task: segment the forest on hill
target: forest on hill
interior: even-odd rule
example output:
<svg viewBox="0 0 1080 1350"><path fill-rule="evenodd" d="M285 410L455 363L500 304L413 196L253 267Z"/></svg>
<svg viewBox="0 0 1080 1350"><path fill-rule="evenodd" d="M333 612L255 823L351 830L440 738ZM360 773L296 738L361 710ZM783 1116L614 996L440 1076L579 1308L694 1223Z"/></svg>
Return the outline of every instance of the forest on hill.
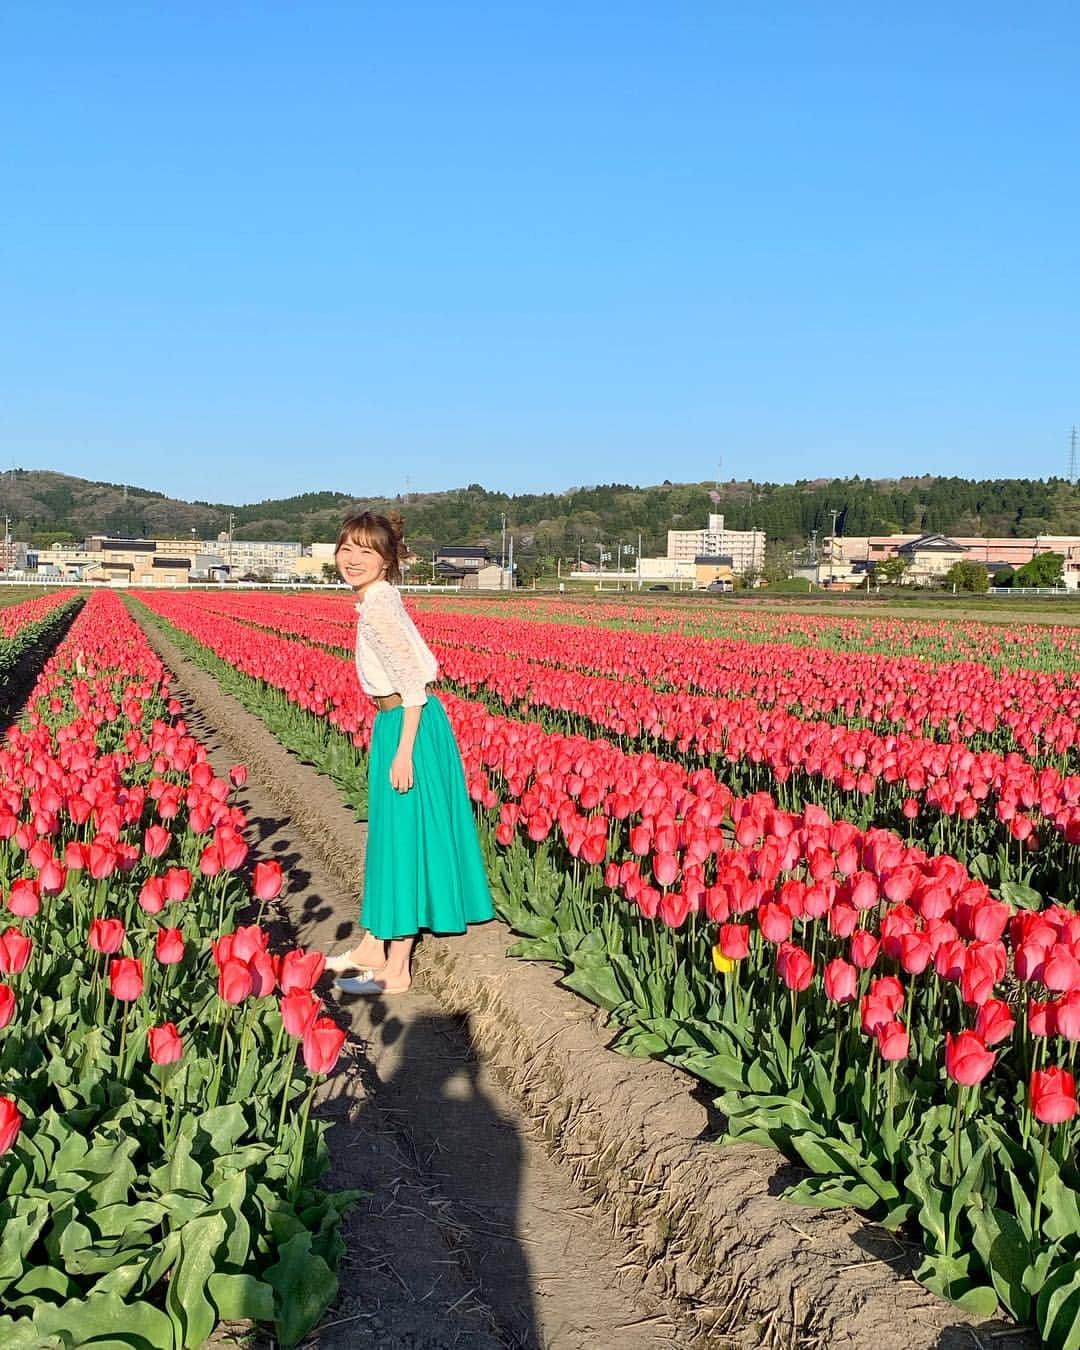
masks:
<svg viewBox="0 0 1080 1350"><path fill-rule="evenodd" d="M332 540L344 515L356 508L399 509L405 517L409 541L418 552L453 543L499 545L504 514L519 558L536 560L591 556L600 543L641 542L644 553L665 553L668 528L702 528L710 511L723 513L730 529L762 528L771 543L796 550L816 531L819 539L831 531L834 510L841 534L912 532L1030 536L1042 533L1080 533L1080 489L1063 479L977 479L931 476L884 480L852 478L778 484L741 481L690 484L670 482L644 487L617 483L569 489L560 493L505 494L474 484L459 489L391 498L359 498L344 492L323 491L241 505L182 501L142 487L91 481L46 470L11 469L0 474L0 510L9 517L11 536L45 546L55 539L79 540L92 533L166 538L191 534L210 539L227 529L232 512L236 539Z"/></svg>

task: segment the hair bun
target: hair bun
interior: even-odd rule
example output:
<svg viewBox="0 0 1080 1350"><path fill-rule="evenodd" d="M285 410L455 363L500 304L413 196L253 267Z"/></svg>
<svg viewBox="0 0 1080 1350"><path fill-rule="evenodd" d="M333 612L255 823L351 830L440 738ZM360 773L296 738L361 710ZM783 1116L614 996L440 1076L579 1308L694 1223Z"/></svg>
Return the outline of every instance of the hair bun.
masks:
<svg viewBox="0 0 1080 1350"><path fill-rule="evenodd" d="M391 531L396 541L400 543L404 538L404 520L400 512L394 511L389 511L386 517L391 528Z"/></svg>

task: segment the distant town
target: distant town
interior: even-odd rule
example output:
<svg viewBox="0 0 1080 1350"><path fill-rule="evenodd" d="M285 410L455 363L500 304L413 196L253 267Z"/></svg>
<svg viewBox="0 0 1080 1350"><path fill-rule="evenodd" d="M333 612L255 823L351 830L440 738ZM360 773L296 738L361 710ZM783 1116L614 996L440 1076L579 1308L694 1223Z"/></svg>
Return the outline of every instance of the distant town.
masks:
<svg viewBox="0 0 1080 1350"><path fill-rule="evenodd" d="M1080 590L1080 535L1049 534L1026 537L949 536L941 533L844 536L837 534L770 558L764 529L726 529L724 514L710 513L703 529L668 529L666 555L649 557L642 554L641 540L595 545L595 556L558 560L555 580L629 589L731 591L745 587L795 582L837 591L893 585L954 589L982 590L1011 586ZM332 542L240 540L223 531L215 538L121 538L95 533L78 544L58 543L42 548L5 537L0 550L0 573L5 581L146 587L220 584L339 585ZM488 545L448 544L407 560L405 584L493 592L517 585L513 535L496 553Z"/></svg>

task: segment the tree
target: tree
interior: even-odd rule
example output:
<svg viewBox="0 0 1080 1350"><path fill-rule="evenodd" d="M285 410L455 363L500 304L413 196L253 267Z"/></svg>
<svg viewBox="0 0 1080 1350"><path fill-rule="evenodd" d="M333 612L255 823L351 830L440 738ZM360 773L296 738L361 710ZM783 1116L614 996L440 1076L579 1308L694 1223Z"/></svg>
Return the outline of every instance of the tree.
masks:
<svg viewBox="0 0 1080 1350"><path fill-rule="evenodd" d="M969 592L986 592L989 588L989 579L986 567L974 561L964 560L954 564L944 576L945 587L958 591Z"/></svg>
<svg viewBox="0 0 1080 1350"><path fill-rule="evenodd" d="M909 560L898 555L876 564L873 573L875 581L891 584L901 584L904 576L909 566Z"/></svg>
<svg viewBox="0 0 1080 1350"><path fill-rule="evenodd" d="M1049 587L1058 588L1063 585L1063 571L1065 559L1062 553L1049 552L1038 554L1016 572L1012 585L1020 588L1038 587Z"/></svg>

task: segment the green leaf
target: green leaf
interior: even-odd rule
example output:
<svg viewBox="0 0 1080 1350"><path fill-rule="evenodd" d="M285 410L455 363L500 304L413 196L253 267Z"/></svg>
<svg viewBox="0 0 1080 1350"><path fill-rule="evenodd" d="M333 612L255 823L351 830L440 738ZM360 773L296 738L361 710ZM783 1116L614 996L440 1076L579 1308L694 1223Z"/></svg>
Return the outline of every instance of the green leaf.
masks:
<svg viewBox="0 0 1080 1350"><path fill-rule="evenodd" d="M973 1207L968 1214L974 1229L974 1245L988 1272L1001 1303L1018 1322L1030 1320L1031 1298L1024 1285L1024 1277L1030 1265L1031 1253L1027 1238L1014 1216L1004 1210Z"/></svg>
<svg viewBox="0 0 1080 1350"><path fill-rule="evenodd" d="M58 1308L46 1304L39 1308L33 1319L34 1328L41 1334L65 1337L65 1343L75 1346L87 1345L121 1347L125 1350L173 1350L175 1340L170 1318L145 1300L126 1304L116 1294L92 1294L84 1300L73 1300Z"/></svg>
<svg viewBox="0 0 1080 1350"><path fill-rule="evenodd" d="M914 1197L917 1203L917 1214L921 1225L932 1240L931 1251L941 1255L946 1251L947 1237L942 1192L933 1173L931 1160L925 1150L914 1145L910 1152L908 1173L904 1179L905 1187Z"/></svg>
<svg viewBox="0 0 1080 1350"><path fill-rule="evenodd" d="M26 1266L28 1255L42 1229L50 1216L46 1206L22 1199L18 1202L22 1206L33 1205L29 1212L18 1213L5 1222L0 1237L0 1290L21 1277Z"/></svg>
<svg viewBox="0 0 1080 1350"><path fill-rule="evenodd" d="M864 1211L872 1210L879 1202L879 1198L872 1188L862 1183L835 1177L812 1176L783 1191L783 1198L799 1204L828 1208L853 1208Z"/></svg>
<svg viewBox="0 0 1080 1350"><path fill-rule="evenodd" d="M1063 1182L1052 1159L1049 1155L1042 1199L1046 1211L1042 1220L1042 1230L1053 1242L1080 1236L1080 1198L1075 1190Z"/></svg>
<svg viewBox="0 0 1080 1350"><path fill-rule="evenodd" d="M608 1010L613 1010L624 1002L624 995L618 984L613 971L609 965L599 967L577 968L564 976L561 981L564 985L588 1000Z"/></svg>
<svg viewBox="0 0 1080 1350"><path fill-rule="evenodd" d="M975 1283L971 1275L971 1254L966 1254L960 1257L933 1256L926 1258L916 1271L916 1276L928 1289L953 1302L973 1316L985 1319L992 1317L997 1310L998 1302L996 1293L991 1287Z"/></svg>
<svg viewBox="0 0 1080 1350"><path fill-rule="evenodd" d="M315 1325L336 1296L338 1287L336 1276L321 1258L311 1253L312 1234L304 1229L280 1247L278 1262L266 1271L264 1278L275 1290L276 1326L283 1347L294 1347Z"/></svg>
<svg viewBox="0 0 1080 1350"><path fill-rule="evenodd" d="M244 1133L247 1125L243 1108L237 1101L205 1111L196 1119L196 1129L206 1135L213 1155L221 1155L229 1152Z"/></svg>
<svg viewBox="0 0 1080 1350"><path fill-rule="evenodd" d="M222 1320L250 1320L270 1323L274 1320L274 1290L270 1284L245 1274L218 1273L211 1276L209 1282L210 1295Z"/></svg>
<svg viewBox="0 0 1080 1350"><path fill-rule="evenodd" d="M1055 1350L1077 1350L1080 1345L1080 1260L1073 1260L1057 1267L1046 1281L1036 1301L1036 1324L1044 1341Z"/></svg>
<svg viewBox="0 0 1080 1350"><path fill-rule="evenodd" d="M180 1233L180 1256L173 1270L166 1298L166 1307L180 1334L178 1341L185 1350L195 1350L208 1339L216 1323L215 1309L207 1297L209 1279L215 1271L216 1254L224 1239L226 1227L224 1218L219 1214L202 1216L189 1222Z"/></svg>
<svg viewBox="0 0 1080 1350"><path fill-rule="evenodd" d="M1018 908L1032 910L1041 910L1045 904L1044 896L1030 887L1014 881L1002 881L997 889L1001 899Z"/></svg>
<svg viewBox="0 0 1080 1350"><path fill-rule="evenodd" d="M77 1288L64 1272L50 1266L34 1265L29 1268L7 1296L8 1301L15 1302L11 1293L25 1295L56 1295L59 1300L69 1299L78 1292Z"/></svg>

